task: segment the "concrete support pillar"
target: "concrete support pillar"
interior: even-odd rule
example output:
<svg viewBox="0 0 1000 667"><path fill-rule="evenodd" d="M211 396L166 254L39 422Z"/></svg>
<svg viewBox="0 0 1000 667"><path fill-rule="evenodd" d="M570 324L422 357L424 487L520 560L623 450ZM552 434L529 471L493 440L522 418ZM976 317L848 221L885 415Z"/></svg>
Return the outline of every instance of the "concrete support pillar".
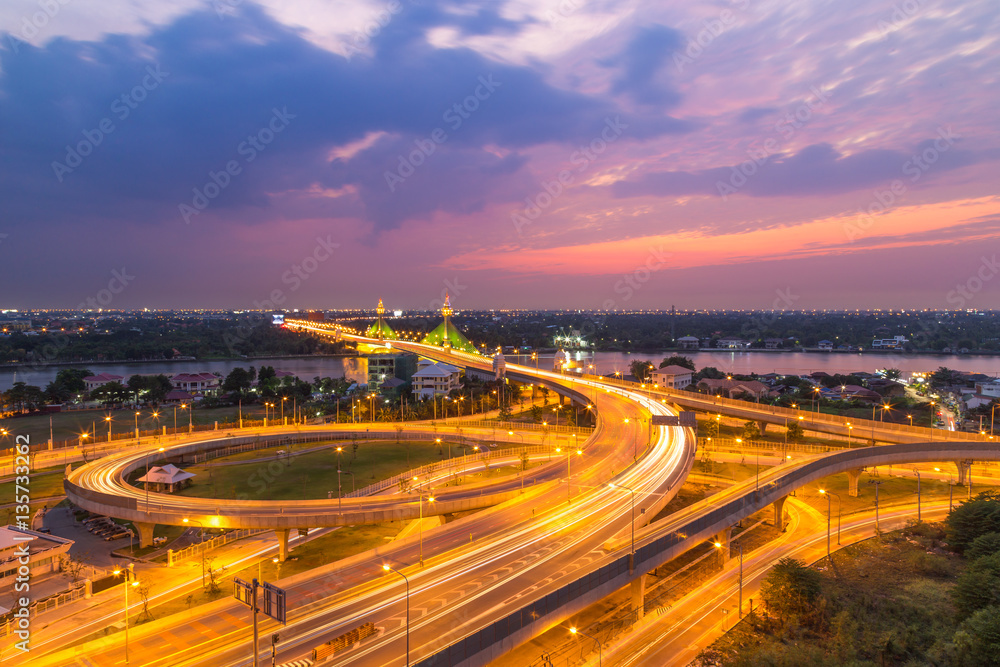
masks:
<svg viewBox="0 0 1000 667"><path fill-rule="evenodd" d="M89 599L93 596L92 587L92 580L88 577L85 581L85 599Z"/></svg>
<svg viewBox="0 0 1000 667"><path fill-rule="evenodd" d="M288 529L280 529L275 531L279 544L279 562L285 562L288 554L288 542L290 530Z"/></svg>
<svg viewBox="0 0 1000 667"><path fill-rule="evenodd" d="M862 470L863 469L853 469L847 471L849 486L848 495L852 497L856 497L859 495L858 488L858 483Z"/></svg>
<svg viewBox="0 0 1000 667"><path fill-rule="evenodd" d="M133 522L139 534L139 546L142 548L152 545L155 524L142 522Z"/></svg>
<svg viewBox="0 0 1000 667"><path fill-rule="evenodd" d="M783 531L785 526L783 512L784 505L787 498L787 496L783 496L773 503L774 515L774 525L779 531Z"/></svg>
<svg viewBox="0 0 1000 667"><path fill-rule="evenodd" d="M167 554L167 566L171 568L174 564L174 554L173 549L168 549Z"/></svg>
<svg viewBox="0 0 1000 667"><path fill-rule="evenodd" d="M765 434L767 426L768 426L768 422L764 421L759 421L757 422L759 429L759 431L762 436Z"/></svg>
<svg viewBox="0 0 1000 667"><path fill-rule="evenodd" d="M720 553L720 562L723 568L730 558L730 552L731 548L730 543L731 531L732 527L727 527L715 536L714 542L720 546L716 547Z"/></svg>
<svg viewBox="0 0 1000 667"><path fill-rule="evenodd" d="M962 485L966 484L966 473L968 466L967 464L968 462L964 460L956 460L955 463L957 467L958 473L957 480L957 484Z"/></svg>
<svg viewBox="0 0 1000 667"><path fill-rule="evenodd" d="M631 582L631 595L632 607L636 612L636 621L641 620L644 616L644 603L646 582L647 574L642 574Z"/></svg>

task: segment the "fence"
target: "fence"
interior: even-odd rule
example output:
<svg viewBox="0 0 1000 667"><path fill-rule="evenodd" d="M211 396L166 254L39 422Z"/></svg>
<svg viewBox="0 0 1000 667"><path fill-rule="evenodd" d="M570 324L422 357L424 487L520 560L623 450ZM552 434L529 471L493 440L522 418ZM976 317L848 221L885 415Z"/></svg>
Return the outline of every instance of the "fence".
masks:
<svg viewBox="0 0 1000 667"><path fill-rule="evenodd" d="M168 560L168 564L171 565L180 561L200 555L207 551L240 539L267 531L263 529L240 529L230 531L217 537L174 551L169 549Z"/></svg>
<svg viewBox="0 0 1000 667"><path fill-rule="evenodd" d="M743 440L738 443L735 439L717 438L698 438L698 451L714 451L727 450L737 452L741 452L749 450L762 454L767 453L779 454L791 452L811 454L825 453L847 449L847 446L820 445L814 445L798 443L790 443L786 444L760 440ZM866 441L855 438L854 441L859 447L868 445Z"/></svg>
<svg viewBox="0 0 1000 667"><path fill-rule="evenodd" d="M496 450L485 450L481 453L457 457L427 465L399 474L344 495L346 498L366 496L376 494L388 488L398 485L401 481L408 480L443 470L459 467L463 469L470 464L481 461L483 457L492 458L500 456L506 457L514 453L541 454L552 453L552 447L543 445L515 445Z"/></svg>
<svg viewBox="0 0 1000 667"><path fill-rule="evenodd" d="M846 426L844 417L817 412L811 412L778 406L691 392L677 391L599 376L585 375L585 378L651 394L656 394L683 402L693 402L712 403L713 407L724 406L738 409L769 413L774 416L796 419L803 415L807 420L840 427ZM850 421L855 430L861 433L869 429L892 431L926 438L933 441L939 430L890 422L879 421L862 418L851 418ZM977 433L954 431L945 431L947 439L954 440L983 441L989 439ZM696 409L706 409L704 406Z"/></svg>

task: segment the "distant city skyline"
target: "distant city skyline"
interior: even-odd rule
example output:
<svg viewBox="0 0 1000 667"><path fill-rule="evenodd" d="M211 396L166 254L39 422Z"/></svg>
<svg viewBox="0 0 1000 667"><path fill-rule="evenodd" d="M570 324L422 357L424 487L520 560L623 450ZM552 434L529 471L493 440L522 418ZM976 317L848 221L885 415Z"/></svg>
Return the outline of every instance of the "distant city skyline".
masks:
<svg viewBox="0 0 1000 667"><path fill-rule="evenodd" d="M457 310L498 308L663 309L1000 309L995 249L1000 213L997 125L1000 6L986 0L941 9L928 3L632 2L463 3L397 0L324 4L205 0L54 3L47 14L35 0L11 0L0 7L0 308L70 308L92 303L108 308L369 308L381 297L389 309L435 309L448 291Z"/></svg>

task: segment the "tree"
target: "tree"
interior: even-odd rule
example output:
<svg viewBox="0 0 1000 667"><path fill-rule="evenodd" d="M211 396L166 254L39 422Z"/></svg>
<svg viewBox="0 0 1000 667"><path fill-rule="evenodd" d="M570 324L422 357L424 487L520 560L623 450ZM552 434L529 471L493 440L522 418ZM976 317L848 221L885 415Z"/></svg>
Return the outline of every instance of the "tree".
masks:
<svg viewBox="0 0 1000 667"><path fill-rule="evenodd" d="M717 437L720 429L719 422L713 419L710 419L704 428L704 433L705 437Z"/></svg>
<svg viewBox="0 0 1000 667"><path fill-rule="evenodd" d="M140 581L138 588L138 593L142 601L142 610L139 616L136 620L136 623L153 620L153 617L148 606L151 589L151 584L145 578Z"/></svg>
<svg viewBox="0 0 1000 667"><path fill-rule="evenodd" d="M943 388L955 385L964 385L964 379L961 372L943 367L939 367L936 371L931 374L929 383L932 388Z"/></svg>
<svg viewBox="0 0 1000 667"><path fill-rule="evenodd" d="M994 554L981 557L972 562L959 576L953 589L952 594L959 617L965 617L987 607L1000 604L1000 554Z"/></svg>
<svg viewBox="0 0 1000 667"><path fill-rule="evenodd" d="M649 382L653 368L653 364L647 360L633 360L629 366L631 374L640 382Z"/></svg>
<svg viewBox="0 0 1000 667"><path fill-rule="evenodd" d="M768 574L761 587L760 595L769 612L785 623L793 619L807 617L817 611L816 603L821 593L821 575L794 558L784 557L779 560Z"/></svg>
<svg viewBox="0 0 1000 667"><path fill-rule="evenodd" d="M991 555L1000 551L1000 532L987 532L975 538L965 552L965 557L971 561L982 557Z"/></svg>
<svg viewBox="0 0 1000 667"><path fill-rule="evenodd" d="M673 355L666 358L660 363L659 368L664 368L668 366L675 365L690 369L691 371L695 371L696 367L693 361L688 357L681 355Z"/></svg>
<svg viewBox="0 0 1000 667"><path fill-rule="evenodd" d="M252 382L250 372L241 367L234 367L226 377L222 385L222 389L227 392L245 393L250 389Z"/></svg>
<svg viewBox="0 0 1000 667"><path fill-rule="evenodd" d="M884 371L884 375L886 379L893 380L898 380L902 374L899 368L889 368Z"/></svg>
<svg viewBox="0 0 1000 667"><path fill-rule="evenodd" d="M761 436L759 424L755 420L750 420L744 423L742 435L743 439L753 441Z"/></svg>
<svg viewBox="0 0 1000 667"><path fill-rule="evenodd" d="M532 420L536 423L540 423L542 419L542 411L540 406L536 405L532 405L530 409Z"/></svg>
<svg viewBox="0 0 1000 667"><path fill-rule="evenodd" d="M91 399L99 401L106 405L111 405L124 403L130 399L132 395L131 391L119 382L116 381L103 384L91 391L90 395Z"/></svg>
<svg viewBox="0 0 1000 667"><path fill-rule="evenodd" d="M954 664L960 667L985 667L1000 666L1000 607L991 606L978 611L963 622L953 636L952 644L949 648L953 649L955 656Z"/></svg>
<svg viewBox="0 0 1000 667"><path fill-rule="evenodd" d="M946 534L948 543L960 553L964 553L965 549L979 536L992 532L1000 532L1000 497L993 491L987 491L977 495L974 499L963 503L951 512L946 519Z"/></svg>
<svg viewBox="0 0 1000 667"><path fill-rule="evenodd" d="M797 442L804 436L804 429L798 421L794 421L789 423L787 427L787 437L790 442Z"/></svg>
<svg viewBox="0 0 1000 667"><path fill-rule="evenodd" d="M693 376L693 381L696 382L702 379L723 379L727 375L715 367L709 366L703 368Z"/></svg>

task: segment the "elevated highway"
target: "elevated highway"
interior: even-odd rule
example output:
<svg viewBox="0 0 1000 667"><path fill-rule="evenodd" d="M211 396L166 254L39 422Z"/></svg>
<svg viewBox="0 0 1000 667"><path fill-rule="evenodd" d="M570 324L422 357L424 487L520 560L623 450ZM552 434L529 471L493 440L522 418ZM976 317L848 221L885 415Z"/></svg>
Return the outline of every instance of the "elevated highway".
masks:
<svg viewBox="0 0 1000 667"><path fill-rule="evenodd" d="M991 441L992 437L973 433L947 431L867 419L851 419L804 409L794 409L742 400L683 391L667 390L656 385L629 382L612 378L584 375L585 379L598 379L610 385L641 392L685 409L723 415L758 422L762 433L768 425L783 426L797 422L806 430L837 435L846 438L853 438L859 443L870 439L879 442L903 444L939 440L953 440L974 442Z"/></svg>

